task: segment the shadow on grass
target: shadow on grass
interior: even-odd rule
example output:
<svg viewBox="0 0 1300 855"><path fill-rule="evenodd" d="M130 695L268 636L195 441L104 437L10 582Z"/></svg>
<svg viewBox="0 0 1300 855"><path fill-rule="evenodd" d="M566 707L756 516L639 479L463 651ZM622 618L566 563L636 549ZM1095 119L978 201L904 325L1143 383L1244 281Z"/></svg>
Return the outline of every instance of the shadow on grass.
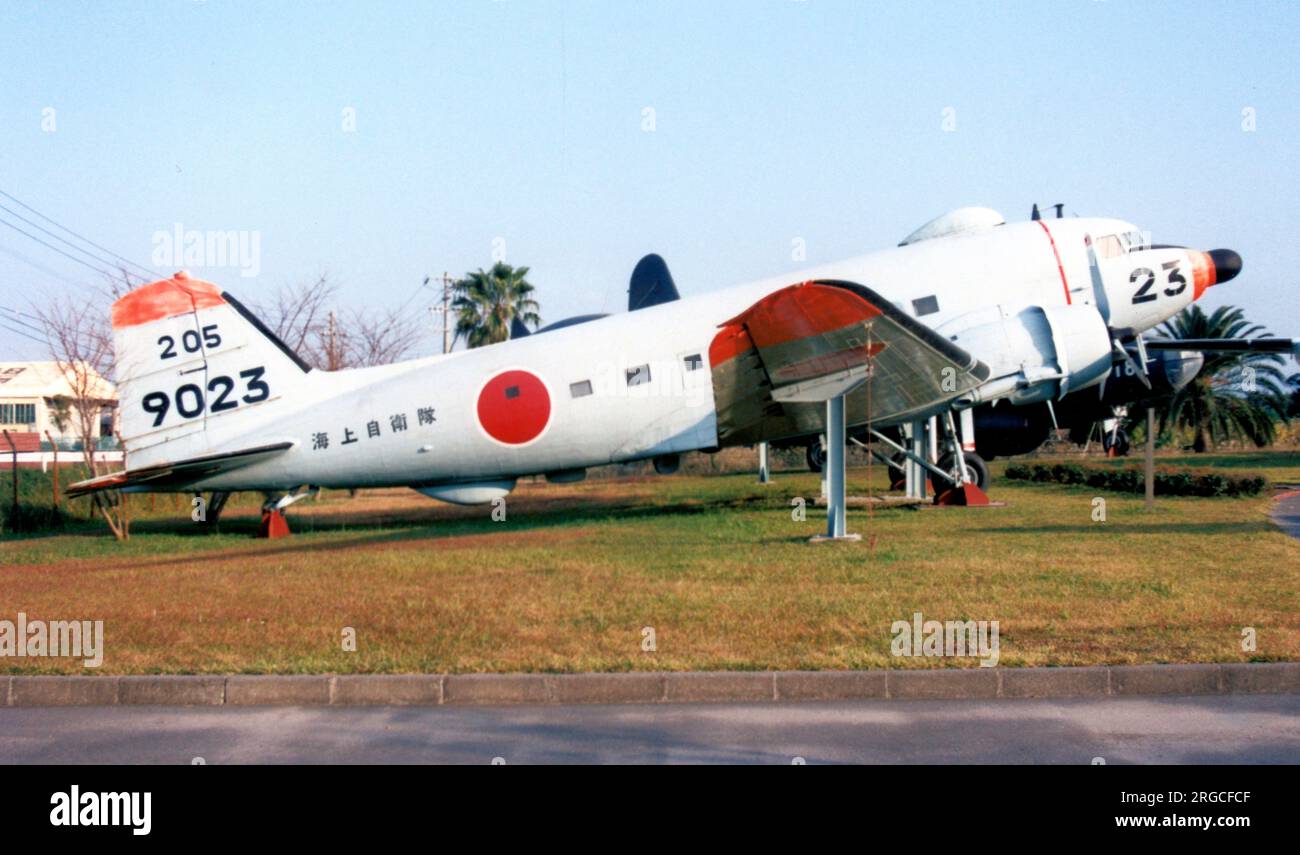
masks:
<svg viewBox="0 0 1300 855"><path fill-rule="evenodd" d="M1192 523L1145 523L1137 524L1115 523L1102 524L1092 523L1066 525L1058 524L1027 526L1012 526L982 529L985 534L1029 534L1112 535L1116 533L1162 535L1186 533L1191 534L1238 534L1262 532L1271 529L1265 520L1245 522Z"/></svg>
<svg viewBox="0 0 1300 855"><path fill-rule="evenodd" d="M250 543L250 548L242 549L236 543L214 541L214 550L195 554L225 559L256 558L292 553L349 550L360 547L447 540L463 537L506 535L535 530L578 528L598 524L686 516L696 516L728 506L730 501L706 504L678 503L654 506L603 507L575 514L571 508L559 508L515 514L508 522L494 522L490 518L439 520L324 521L312 519L310 525L303 525L310 518L289 519L298 537L283 541ZM133 526L133 535L157 534L194 538L212 537L214 532L195 525L178 522L152 521ZM258 529L258 521L250 518L222 522L219 534L224 537L243 535L252 541ZM132 559L133 566L161 566L175 563L175 556L170 556L152 561ZM311 538L320 534L355 534L359 536L326 540Z"/></svg>

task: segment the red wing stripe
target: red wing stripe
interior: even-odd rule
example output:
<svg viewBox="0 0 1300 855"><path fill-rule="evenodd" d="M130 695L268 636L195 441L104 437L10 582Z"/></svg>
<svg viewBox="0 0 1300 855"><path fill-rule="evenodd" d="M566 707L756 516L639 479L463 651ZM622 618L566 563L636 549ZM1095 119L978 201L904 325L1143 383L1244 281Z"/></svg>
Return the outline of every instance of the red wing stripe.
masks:
<svg viewBox="0 0 1300 855"><path fill-rule="evenodd" d="M710 360L713 367L754 347L761 349L820 335L861 323L882 313L859 295L843 288L811 282L806 282L781 289L766 296L744 312L724 323L710 348Z"/></svg>

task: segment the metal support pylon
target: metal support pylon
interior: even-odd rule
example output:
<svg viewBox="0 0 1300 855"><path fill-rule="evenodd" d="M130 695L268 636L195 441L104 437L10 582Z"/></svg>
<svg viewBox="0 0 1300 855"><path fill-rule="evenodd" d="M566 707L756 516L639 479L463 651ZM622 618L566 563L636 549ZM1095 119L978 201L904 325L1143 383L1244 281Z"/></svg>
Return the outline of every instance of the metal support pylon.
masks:
<svg viewBox="0 0 1300 855"><path fill-rule="evenodd" d="M771 484L771 479L769 465L769 448L767 442L761 442L758 447L759 455L759 474L758 483L763 484Z"/></svg>
<svg viewBox="0 0 1300 855"><path fill-rule="evenodd" d="M827 533L813 538L815 542L827 541L860 540L860 535L846 533L846 445L845 398L842 394L827 401L826 436Z"/></svg>
<svg viewBox="0 0 1300 855"><path fill-rule="evenodd" d="M919 419L905 424L904 429L907 448L910 453L918 458L928 459L930 441L929 420ZM927 499L927 470L910 457L905 464L905 490L907 498Z"/></svg>

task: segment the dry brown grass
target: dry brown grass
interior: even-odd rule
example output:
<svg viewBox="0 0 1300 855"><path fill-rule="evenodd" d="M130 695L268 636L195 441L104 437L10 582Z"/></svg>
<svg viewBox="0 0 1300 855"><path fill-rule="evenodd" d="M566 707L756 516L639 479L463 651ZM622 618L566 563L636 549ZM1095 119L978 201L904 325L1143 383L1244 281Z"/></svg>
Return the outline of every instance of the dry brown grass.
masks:
<svg viewBox="0 0 1300 855"><path fill-rule="evenodd" d="M869 535L862 545L812 546L806 539L825 525L810 501L807 522L791 521L791 498L817 494L814 476L787 474L771 487L757 486L749 475L601 480L566 486L526 483L511 497L506 522L492 522L486 509L449 508L402 490L300 503L291 514L294 538L267 542L247 537L256 522L246 508L226 518L221 535L204 534L187 521L140 521L127 545L89 532L0 543L0 617L103 619L107 637L103 673L208 672L392 672L925 667L974 665L974 660L901 660L890 656L890 624L920 610L927 618L999 620L1005 665L1300 659L1300 545L1268 526L1265 500L1167 499L1147 514L1140 499L1109 494L1106 523L1093 523L1091 491L999 481L993 489L1005 509L851 510L850 529ZM79 661L6 659L0 672L80 671ZM341 650L342 628L356 628L359 651ZM1258 631L1258 651L1241 651L1241 629ZM642 651L642 627L655 628L657 651ZM867 470L856 470L850 485L863 490Z"/></svg>

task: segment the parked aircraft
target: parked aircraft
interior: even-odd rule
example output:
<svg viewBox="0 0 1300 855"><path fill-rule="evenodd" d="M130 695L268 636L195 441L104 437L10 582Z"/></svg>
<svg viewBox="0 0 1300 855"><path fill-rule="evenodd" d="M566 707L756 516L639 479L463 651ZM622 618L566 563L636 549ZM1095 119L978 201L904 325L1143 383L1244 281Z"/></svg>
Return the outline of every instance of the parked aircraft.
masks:
<svg viewBox="0 0 1300 855"><path fill-rule="evenodd" d="M1180 371L1188 353L1219 343L1164 341L1143 335L1240 271L1238 253L1154 243L1133 223L1107 218L1034 219L1010 224L988 208L962 208L928 222L892 249L681 299L662 259L650 255L636 267L627 313L575 318L498 344L385 366L328 372L310 369L232 295L182 272L131 291L112 305L126 470L75 484L73 495L107 488L134 491L265 491L270 516L317 488L408 487L452 503L484 503L507 495L521 476L541 474L558 481L581 479L587 467L651 458L660 472L672 472L683 452L816 436L826 430L829 402L840 402L849 428L889 441L888 429L938 417L947 450L943 467L928 458L923 465L957 485L980 479L967 458L1004 434L1002 414L1084 398L1106 401L1117 366L1146 382ZM915 446L901 448L921 461Z"/></svg>

